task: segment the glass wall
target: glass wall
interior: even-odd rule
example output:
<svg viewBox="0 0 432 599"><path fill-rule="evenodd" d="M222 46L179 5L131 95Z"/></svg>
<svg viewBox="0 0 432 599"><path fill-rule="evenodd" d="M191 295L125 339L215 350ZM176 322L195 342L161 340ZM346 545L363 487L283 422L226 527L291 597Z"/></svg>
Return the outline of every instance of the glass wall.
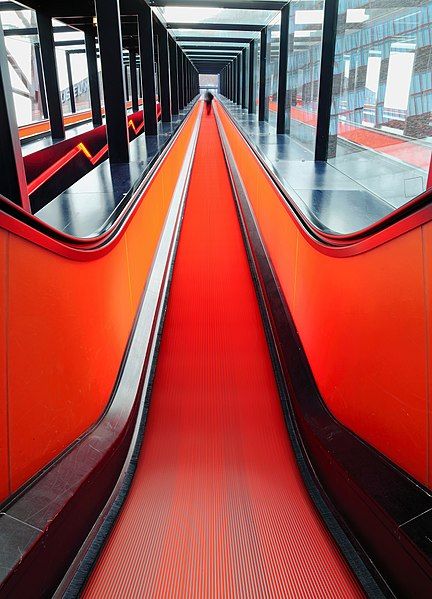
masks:
<svg viewBox="0 0 432 599"><path fill-rule="evenodd" d="M274 125L276 124L278 92L278 79L279 57L280 29L280 13L267 27L267 46L266 50L267 54L266 67L266 92L265 115L265 119Z"/></svg>
<svg viewBox="0 0 432 599"><path fill-rule="evenodd" d="M292 0L290 7L288 46L288 71L287 76L286 127L291 136L313 152L315 146L317 111L319 86L323 13L323 4L321 0L312 0L306 3L302 0Z"/></svg>
<svg viewBox="0 0 432 599"><path fill-rule="evenodd" d="M40 52L38 35L22 35L19 31L25 28L36 29L36 16L35 11L24 9L17 4L17 9L0 12L1 25L7 34L5 40L15 108L18 125L20 126L44 119L42 97L43 92L38 74L38 63L40 67Z"/></svg>
<svg viewBox="0 0 432 599"><path fill-rule="evenodd" d="M339 7L331 128L330 162L339 169L393 206L399 206L426 189L431 160L432 136L432 1L407 3L402 0L396 0L386 5L380 0L341 0Z"/></svg>

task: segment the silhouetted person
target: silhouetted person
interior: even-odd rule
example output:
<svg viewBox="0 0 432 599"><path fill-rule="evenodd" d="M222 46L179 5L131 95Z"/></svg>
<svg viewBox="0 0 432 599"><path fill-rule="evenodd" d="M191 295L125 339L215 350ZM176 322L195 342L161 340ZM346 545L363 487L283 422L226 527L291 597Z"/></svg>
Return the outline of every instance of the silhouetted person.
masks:
<svg viewBox="0 0 432 599"><path fill-rule="evenodd" d="M204 96L204 100L206 105L206 109L207 115L210 115L211 111L212 101L214 97L212 93L208 91L206 91Z"/></svg>

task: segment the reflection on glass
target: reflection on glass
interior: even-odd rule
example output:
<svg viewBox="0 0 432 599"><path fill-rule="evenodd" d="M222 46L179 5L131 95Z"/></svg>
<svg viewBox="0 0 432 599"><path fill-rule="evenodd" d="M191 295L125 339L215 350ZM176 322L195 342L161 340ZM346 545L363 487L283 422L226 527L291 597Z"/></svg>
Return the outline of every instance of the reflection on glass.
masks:
<svg viewBox="0 0 432 599"><path fill-rule="evenodd" d="M90 101L89 84L87 63L84 42L84 33L71 28L69 32L54 32L54 40L56 44L56 60L63 114L88 110L90 107ZM64 24L53 19L53 27L64 27ZM71 81L69 81L67 63L70 61ZM70 45L63 45L71 41L75 42ZM71 91L73 95L73 103L71 100Z"/></svg>
<svg viewBox="0 0 432 599"><path fill-rule="evenodd" d="M265 113L265 120L269 120L272 124L276 123L278 92L278 76L279 54L280 30L280 14L267 26L266 73L266 90Z"/></svg>
<svg viewBox="0 0 432 599"><path fill-rule="evenodd" d="M375 194L396 208L427 188L431 162L432 134L432 50L431 41L432 19L432 2L414 3L411 7L401 0L395 0L386 6L379 0L360 3L356 0L346 0L340 3L334 77L331 127L330 162Z"/></svg>
<svg viewBox="0 0 432 599"><path fill-rule="evenodd" d="M293 138L300 142L309 149L313 151L315 146L316 126L320 70L322 29L323 15L322 2L313 0L307 3L307 10L303 9L306 3L301 0L292 0L290 7L288 46L288 62L286 108L286 128Z"/></svg>

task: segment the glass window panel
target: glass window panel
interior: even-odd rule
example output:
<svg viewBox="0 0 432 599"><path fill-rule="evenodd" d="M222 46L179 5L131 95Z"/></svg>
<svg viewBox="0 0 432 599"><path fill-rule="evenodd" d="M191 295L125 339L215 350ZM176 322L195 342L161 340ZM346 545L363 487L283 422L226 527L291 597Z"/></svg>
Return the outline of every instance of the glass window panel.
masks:
<svg viewBox="0 0 432 599"><path fill-rule="evenodd" d="M206 7L167 7L154 9L165 23L232 23L243 24L266 25L277 15L277 11L261 10L233 9Z"/></svg>
<svg viewBox="0 0 432 599"><path fill-rule="evenodd" d="M276 124L278 93L278 77L279 55L280 29L280 14L271 23L267 29L266 86L265 119L274 125Z"/></svg>
<svg viewBox="0 0 432 599"><path fill-rule="evenodd" d="M56 44L56 60L63 114L68 114L72 112L72 108L70 96L69 82L67 70L67 57L68 53L70 57L73 91L76 112L84 111L90 109L90 100L87 62L85 53L84 36L83 32L70 28L70 31L64 32L56 32L55 28L65 25L59 21L53 19L54 35L54 40ZM59 42L68 42L72 40L81 43L70 45L58 45Z"/></svg>
<svg viewBox="0 0 432 599"><path fill-rule="evenodd" d="M323 14L321 1L311 0L308 4L308 10L304 9L305 3L301 0L292 0L290 7L288 44L288 61L286 111L286 126L287 130L293 138L312 151L315 147L316 125L319 85L321 50L321 39Z"/></svg>
<svg viewBox="0 0 432 599"><path fill-rule="evenodd" d="M200 92L203 93L206 91L212 92L213 94L218 92L219 84L219 74L199 74L199 84Z"/></svg>
<svg viewBox="0 0 432 599"><path fill-rule="evenodd" d="M379 0L370 0L365 8L361 8L357 0L346 0L340 4L333 89L330 154L331 163L378 197L395 207L402 205L427 188L431 170L432 130L432 2L428 0L411 7L401 0L395 0L386 6Z"/></svg>
<svg viewBox="0 0 432 599"><path fill-rule="evenodd" d="M0 11L1 26L6 30L16 30L16 34L6 36L5 41L12 87L14 104L18 126L29 124L44 119L42 108L42 92L38 75L37 60L39 35L20 35L20 29L27 28L36 28L36 13L31 10L22 10L18 4L16 10Z"/></svg>

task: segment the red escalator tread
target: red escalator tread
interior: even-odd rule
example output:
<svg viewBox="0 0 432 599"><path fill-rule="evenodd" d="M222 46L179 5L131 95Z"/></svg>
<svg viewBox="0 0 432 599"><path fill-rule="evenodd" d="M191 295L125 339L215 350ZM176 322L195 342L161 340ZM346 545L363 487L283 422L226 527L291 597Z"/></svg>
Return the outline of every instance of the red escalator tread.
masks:
<svg viewBox="0 0 432 599"><path fill-rule="evenodd" d="M229 597L362 597L362 591L314 509L298 471L285 426L266 341L214 117L203 114L158 361L147 425L137 470L127 500L85 589L85 597L182 597L186 598Z"/></svg>

